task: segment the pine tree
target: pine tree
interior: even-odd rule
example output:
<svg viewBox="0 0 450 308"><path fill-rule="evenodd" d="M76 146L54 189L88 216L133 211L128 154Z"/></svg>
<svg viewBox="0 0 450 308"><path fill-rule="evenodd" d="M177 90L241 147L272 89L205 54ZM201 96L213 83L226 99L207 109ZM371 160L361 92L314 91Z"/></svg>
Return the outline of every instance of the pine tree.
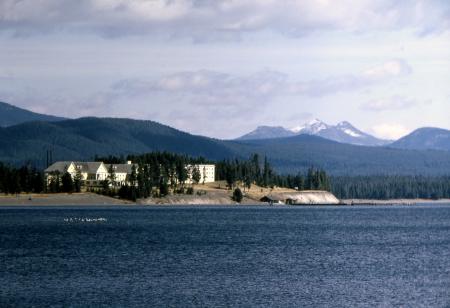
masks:
<svg viewBox="0 0 450 308"><path fill-rule="evenodd" d="M71 193L74 191L74 186L71 174L69 172L65 172L61 178L62 188L62 192Z"/></svg>
<svg viewBox="0 0 450 308"><path fill-rule="evenodd" d="M73 182L74 186L74 191L79 193L80 192L81 192L82 181L83 179L82 174L80 168L76 168L76 171Z"/></svg>
<svg viewBox="0 0 450 308"><path fill-rule="evenodd" d="M116 180L116 176L115 169L113 165L114 164L110 164L108 168L108 175L107 179L108 181L108 185L110 185L115 189L117 185Z"/></svg>
<svg viewBox="0 0 450 308"><path fill-rule="evenodd" d="M241 202L243 198L243 194L241 190L238 188L236 188L233 193L233 200L239 203Z"/></svg>
<svg viewBox="0 0 450 308"><path fill-rule="evenodd" d="M194 184L198 184L199 183L201 178L201 174L199 170L198 166L195 165L192 170L192 180Z"/></svg>

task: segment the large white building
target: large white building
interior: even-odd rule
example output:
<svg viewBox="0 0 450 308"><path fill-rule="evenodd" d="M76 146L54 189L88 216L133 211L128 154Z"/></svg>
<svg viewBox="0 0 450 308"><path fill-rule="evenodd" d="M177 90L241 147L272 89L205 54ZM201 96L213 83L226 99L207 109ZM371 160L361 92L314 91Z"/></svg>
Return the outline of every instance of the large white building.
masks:
<svg viewBox="0 0 450 308"><path fill-rule="evenodd" d="M88 162L66 161L61 161L53 164L44 171L47 179L47 184L58 174L61 176L68 171L74 180L78 172L79 172L84 185L89 186L101 186L101 182L108 179L110 165L113 168L115 176L115 182L118 186L126 184L132 169L132 165L131 161L126 164L117 164L107 165L102 162Z"/></svg>
<svg viewBox="0 0 450 308"><path fill-rule="evenodd" d="M215 181L215 165L211 164L198 164L194 165L187 165L186 167L188 171L188 179L187 183L190 184L194 183L193 182L192 175L194 168L195 170L196 167L200 174L200 178L199 183L210 183Z"/></svg>
<svg viewBox="0 0 450 308"><path fill-rule="evenodd" d="M109 170L111 166L114 171L115 179L114 181L116 186L121 186L129 183L129 178L132 172L132 162L128 160L127 164L105 164L102 162L88 162L66 161L61 161L53 164L46 169L45 172L48 184L57 175L61 176L68 171L74 180L78 172L79 172L84 185L90 187L101 186L103 181L110 178ZM194 169L198 170L200 175L200 179L198 183L202 184L207 183L215 182L215 165L211 164L198 164L196 165L187 165L186 168L188 172L188 180L185 182L192 185L193 181L192 176ZM137 164L133 164L136 166L136 172L138 172Z"/></svg>

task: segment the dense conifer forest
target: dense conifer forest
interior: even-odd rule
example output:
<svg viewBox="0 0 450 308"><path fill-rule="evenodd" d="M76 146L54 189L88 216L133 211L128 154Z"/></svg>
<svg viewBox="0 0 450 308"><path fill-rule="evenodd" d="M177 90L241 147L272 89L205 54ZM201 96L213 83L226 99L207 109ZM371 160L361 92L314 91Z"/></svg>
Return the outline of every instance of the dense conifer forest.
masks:
<svg viewBox="0 0 450 308"><path fill-rule="evenodd" d="M339 199L389 199L402 198L413 199L417 198L432 199L450 198L450 177L437 177L415 176L359 176L355 177L331 177L331 190Z"/></svg>
<svg viewBox="0 0 450 308"><path fill-rule="evenodd" d="M9 194L15 194L23 192L30 193L39 193L43 192L45 188L44 181L44 177L43 172L34 168L29 166L25 166L18 168L11 167L4 164L0 162L0 193Z"/></svg>

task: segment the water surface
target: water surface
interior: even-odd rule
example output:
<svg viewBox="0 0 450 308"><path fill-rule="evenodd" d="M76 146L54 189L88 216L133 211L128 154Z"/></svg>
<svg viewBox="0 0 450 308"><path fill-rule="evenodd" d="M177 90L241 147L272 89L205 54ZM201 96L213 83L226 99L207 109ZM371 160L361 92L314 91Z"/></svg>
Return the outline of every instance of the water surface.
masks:
<svg viewBox="0 0 450 308"><path fill-rule="evenodd" d="M367 306L450 307L450 205L424 205L417 206L339 207L115 207L96 207L0 208L0 306L73 306L234 307Z"/></svg>

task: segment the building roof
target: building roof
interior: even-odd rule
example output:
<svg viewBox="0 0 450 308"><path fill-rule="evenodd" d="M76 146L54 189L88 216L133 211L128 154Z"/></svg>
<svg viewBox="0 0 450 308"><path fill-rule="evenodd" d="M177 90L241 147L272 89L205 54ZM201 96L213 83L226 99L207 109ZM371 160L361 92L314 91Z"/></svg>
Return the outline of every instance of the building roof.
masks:
<svg viewBox="0 0 450 308"><path fill-rule="evenodd" d="M73 162L69 161L58 161L60 162L56 162L51 165L46 169L45 170L46 173L56 172L65 173L71 164Z"/></svg>
<svg viewBox="0 0 450 308"><path fill-rule="evenodd" d="M75 167L80 169L80 171L86 173L91 174L95 174L103 163L101 162L84 162L62 161L58 161L60 162L56 162L50 166L46 169L45 170L46 173L56 172L57 171L61 173L65 173L68 169L72 163L76 166Z"/></svg>
<svg viewBox="0 0 450 308"><path fill-rule="evenodd" d="M122 173L131 174L132 170L132 166L135 165L135 166L137 170L137 166L136 164L113 164L114 171L117 173ZM109 169L110 164L105 166Z"/></svg>
<svg viewBox="0 0 450 308"><path fill-rule="evenodd" d="M100 167L103 163L101 162L74 162L76 168L79 168L81 172L92 174L96 173Z"/></svg>

